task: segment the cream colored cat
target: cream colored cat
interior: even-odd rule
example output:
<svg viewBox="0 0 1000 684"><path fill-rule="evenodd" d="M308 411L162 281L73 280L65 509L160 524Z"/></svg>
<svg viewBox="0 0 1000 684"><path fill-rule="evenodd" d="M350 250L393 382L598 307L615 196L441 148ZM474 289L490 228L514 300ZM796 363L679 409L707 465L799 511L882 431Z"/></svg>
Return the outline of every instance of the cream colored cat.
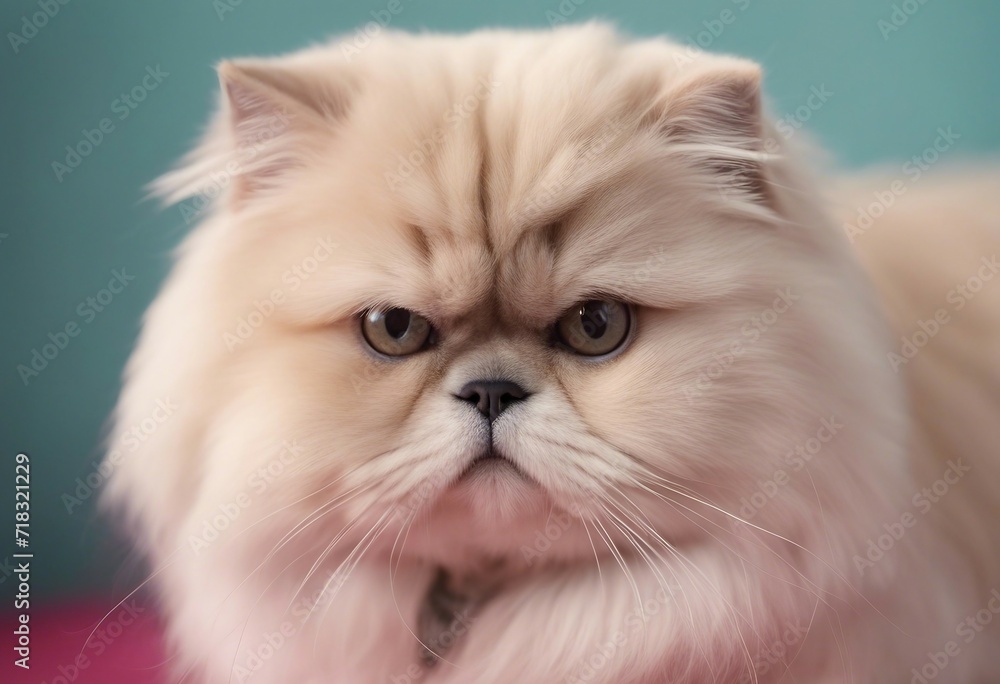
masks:
<svg viewBox="0 0 1000 684"><path fill-rule="evenodd" d="M914 188L854 240L882 293L889 320L842 227L882 184L833 193L761 113L759 67L740 59L699 54L662 40L627 41L594 24L539 32L482 31L462 36L383 34L360 52L334 43L278 59L229 61L221 66L222 108L202 145L159 189L202 221L182 246L174 271L149 311L117 411L117 431L127 431L166 397L179 406L175 415L115 468L107 500L127 512L164 609L179 674L191 682L466 684L797 682L813 684L982 683L1000 670L996 611L1000 611L997 506L1000 427L1000 283L986 275L1000 248L996 179ZM911 356L903 346L943 306L951 313ZM948 292L978 273L982 285L958 310Z"/></svg>

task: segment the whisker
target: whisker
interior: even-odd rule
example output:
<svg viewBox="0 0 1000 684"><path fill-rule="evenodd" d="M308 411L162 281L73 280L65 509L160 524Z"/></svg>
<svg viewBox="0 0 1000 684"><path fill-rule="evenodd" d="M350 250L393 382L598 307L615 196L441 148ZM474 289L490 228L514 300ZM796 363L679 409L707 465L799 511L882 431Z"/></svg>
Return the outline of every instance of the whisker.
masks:
<svg viewBox="0 0 1000 684"><path fill-rule="evenodd" d="M773 549L756 540L743 537L736 537L742 541L754 543L757 547L766 551L774 556L808 584L815 588L805 587L766 571L757 564L752 562L702 525L679 510L684 509L726 533L735 536L734 532L723 527L716 522L687 506L681 503L647 488L640 483L636 484L670 505L684 517L703 531L724 548L742 561L748 563L756 570L762 574L786 583L794 587L818 596L818 587L786 558Z"/></svg>
<svg viewBox="0 0 1000 684"><path fill-rule="evenodd" d="M288 533L266 554L264 559L227 595L220 606L224 605L234 593L240 589L245 583L265 565L272 560L277 553L307 528L355 497L337 503L338 497L325 503L310 513ZM303 526L304 521L311 519L308 523ZM297 557L302 558L304 553Z"/></svg>
<svg viewBox="0 0 1000 684"><path fill-rule="evenodd" d="M409 532L411 522L417 517L417 513L414 509L407 517L397 536L390 553L389 566L390 594L401 622L405 628L421 647L434 656L436 660L453 666L456 665L435 651L427 644L414 631L406 620L399 605L395 592L394 581L402 560L402 555ZM403 539L395 570L392 569L392 560L396 545L405 528L406 534Z"/></svg>
<svg viewBox="0 0 1000 684"><path fill-rule="evenodd" d="M344 475L312 492L263 516L234 535L227 541L232 542L270 518L304 501L317 495L323 491L334 485L350 473ZM363 485L359 485L337 496L339 497L356 490Z"/></svg>
<svg viewBox="0 0 1000 684"><path fill-rule="evenodd" d="M337 544L360 524L366 514L376 505L372 503L344 528L334 536L334 538L327 544L308 570L305 576L292 596L286 609L286 611L291 608L298 596L318 569L334 550ZM368 532L362 540L366 537Z"/></svg>
<svg viewBox="0 0 1000 684"><path fill-rule="evenodd" d="M605 595L605 589L600 560L592 537L586 519L581 516L580 520L583 525L594 554L596 566L601 584L602 592L602 596Z"/></svg>
<svg viewBox="0 0 1000 684"><path fill-rule="evenodd" d="M365 554L374 542L391 523L394 510L389 508L355 547L348 556L331 574L324 584L321 593L327 605L323 615L324 618L330 605ZM328 594L330 586L334 579L338 579L338 585L332 594ZM313 605L304 621L309 619L315 609ZM314 644L314 650L318 646L319 630L317 629L317 640ZM370 534L371 536L364 548L360 548ZM342 573L342 569L347 566Z"/></svg>
<svg viewBox="0 0 1000 684"><path fill-rule="evenodd" d="M108 617L147 584L169 567L175 562L172 558L185 547L178 548L168 556L163 565L132 590L103 616L98 622L88 636L81 648L80 656L89 645L90 640Z"/></svg>
<svg viewBox="0 0 1000 684"><path fill-rule="evenodd" d="M700 594L704 595L704 590L694 576L690 568L686 567L683 563L693 564L687 559L671 544L665 540L648 524L632 516L609 497L609 501L634 523L650 532L659 543L663 546L665 550L681 562L680 569L684 571L692 581L691 585ZM684 599L687 609L690 623L694 628L695 620L691 602L687 595L682 590L681 595ZM715 672L715 668L703 646L699 642L698 649L710 671ZM677 582L677 577L672 565L665 560L657 552L657 556ZM645 517L637 505L616 487L612 486L623 498ZM633 531L633 533L652 549L649 542ZM728 604L721 591L716 590L717 594ZM665 593L672 597L676 596L674 592L667 592L665 587ZM705 578L706 582L711 583Z"/></svg>
<svg viewBox="0 0 1000 684"><path fill-rule="evenodd" d="M228 681L232 683L232 679L236 666L236 662L239 657L242 644L250 620L257 607L272 585L279 579L281 575L296 563L300 559L306 555L309 551L305 551L285 565L283 569L275 575L267 585L262 590L248 612L246 618L243 623L231 665L230 675ZM217 615L212 624L213 629L218 620L219 615ZM227 637L234 632L236 628L235 627L225 635ZM236 590L234 589L223 603L223 605Z"/></svg>
<svg viewBox="0 0 1000 684"><path fill-rule="evenodd" d="M634 593L637 605L645 620L645 615L637 584L632 575L628 569L623 557L612 540L611 536L604 527L598 518L594 517L593 520L596 526L600 528L603 532L604 537L609 549L622 570Z"/></svg>
<svg viewBox="0 0 1000 684"><path fill-rule="evenodd" d="M688 495L672 490L687 497L722 513L748 526L787 542L803 551L821 563L839 579L857 596L898 631L908 637L914 638L895 623L876 606L863 594L852 585L850 581L824 559L800 544L752 523L699 498ZM803 579L808 584L814 586L817 590L809 592L818 597L820 588L794 565L775 550L763 544L758 546L767 551L783 562L790 569ZM690 508L657 493L640 483L635 483L672 505L680 506L719 528L731 533L720 525ZM698 525L703 531L708 533L728 550L742 559L746 560L702 526ZM757 570L769 576L786 582L793 586L808 591L805 587L800 586L766 572L751 563ZM821 599L832 610L836 610L825 599ZM652 482L671 490L669 486ZM746 537L740 539L747 541Z"/></svg>

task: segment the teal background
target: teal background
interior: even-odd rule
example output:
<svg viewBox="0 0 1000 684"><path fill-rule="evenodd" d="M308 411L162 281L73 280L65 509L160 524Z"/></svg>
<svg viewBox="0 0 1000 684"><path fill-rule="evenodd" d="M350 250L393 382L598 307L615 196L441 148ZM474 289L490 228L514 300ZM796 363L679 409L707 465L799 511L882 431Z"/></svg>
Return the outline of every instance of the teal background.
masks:
<svg viewBox="0 0 1000 684"><path fill-rule="evenodd" d="M105 420L113 405L123 364L137 334L140 317L167 270L169 252L187 230L178 208L164 210L144 198L143 185L164 171L186 150L207 118L217 85L212 65L223 57L288 51L365 24L388 1L244 0L220 17L213 2L90 2L70 0L15 55L7 34L21 29L22 17L41 10L31 0L5 0L0 11L0 62L2 151L0 254L0 565L12 551L13 457L20 450L32 455L32 549L36 554L33 583L35 597L109 589L126 554L94 512L91 499L68 515L60 499L76 489L76 479L92 473ZM846 167L910 158L932 143L938 127L951 125L961 138L949 155L955 158L994 153L1000 148L1000 75L996 34L1000 19L1000 3L989 0L961 2L938 0L903 3L920 9L885 40L876 24L892 14L892 3L868 0L820 2L584 0L578 7L566 0L563 7L576 7L568 19L606 18L633 34L693 38L726 8L737 16L710 44L710 49L743 54L764 63L773 110L780 115L804 104L814 85L835 93L806 124ZM392 28L462 31L482 26L547 26L560 0L450 3L434 0L402 0L403 12L392 19ZM123 269L136 279L25 387L15 369L69 321L82 322L75 308L106 285L112 269ZM107 116L116 126L78 167L58 182L50 165ZM114 99L140 82L148 65L170 74L123 122L111 111ZM0 581L10 580L1 566Z"/></svg>

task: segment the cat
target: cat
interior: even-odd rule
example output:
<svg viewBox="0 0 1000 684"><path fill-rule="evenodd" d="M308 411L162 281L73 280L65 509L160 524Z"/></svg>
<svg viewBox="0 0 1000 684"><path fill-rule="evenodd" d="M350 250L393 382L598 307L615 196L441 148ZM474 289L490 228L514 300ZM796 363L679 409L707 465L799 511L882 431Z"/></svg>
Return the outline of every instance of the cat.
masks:
<svg viewBox="0 0 1000 684"><path fill-rule="evenodd" d="M780 135L762 103L760 66L744 59L698 52L665 39L628 39L602 23L535 31L484 30L464 35L381 33L363 48L337 41L280 58L227 61L220 64L221 106L202 142L155 190L198 221L146 318L116 410L113 441L166 399L176 412L134 451L114 458L105 504L122 515L151 569L179 679L190 682L515 684L756 682L973 684L997 672L997 623L982 623L1000 609L997 526L1000 286L986 283L911 356L899 347L997 247L996 212L983 174L921 203L916 188L862 236L844 228L881 186L824 181L801 138ZM968 194L962 211L946 206L962 187Z"/></svg>

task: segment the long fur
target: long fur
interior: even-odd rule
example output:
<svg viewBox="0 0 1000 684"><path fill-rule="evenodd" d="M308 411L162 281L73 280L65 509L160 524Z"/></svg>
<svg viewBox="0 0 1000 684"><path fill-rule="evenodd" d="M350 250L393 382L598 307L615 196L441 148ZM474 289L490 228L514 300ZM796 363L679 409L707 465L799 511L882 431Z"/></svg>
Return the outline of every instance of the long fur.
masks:
<svg viewBox="0 0 1000 684"><path fill-rule="evenodd" d="M211 207L179 251L175 268L147 315L116 413L116 440L167 398L179 407L172 417L114 467L106 501L127 515L164 607L179 674L194 682L317 683L778 682L885 684L906 681L952 639L960 622L985 607L999 585L996 488L1000 282L900 373L886 360L902 329L927 313L904 292L956 274L947 244L896 254L874 228L861 256L881 288L876 292L841 226L854 204L813 177L802 152L776 134L760 109L759 68L740 59L698 54L664 40L624 41L606 26L591 24L549 31L485 31L459 36L383 33L362 49L338 42L286 57L223 64L221 108L202 145L156 188L174 203L212 194ZM590 362L547 345L546 329L573 304L597 296L635 304L639 321L630 348L607 362ZM491 439L527 477L498 473L460 477L488 434L479 415L453 396L466 381L504 376L533 393L498 419ZM365 350L357 315L380 305L406 307L427 316L441 337L433 349L391 363ZM955 458L973 469L869 565L869 541L884 535ZM997 620L935 676L939 684L971 684L997 672ZM430 644L420 619L443 572L477 600ZM996 248L995 212L957 221L981 226L981 249ZM946 384L966 410L959 427L947 427ZM912 306L892 310L894 292Z"/></svg>

